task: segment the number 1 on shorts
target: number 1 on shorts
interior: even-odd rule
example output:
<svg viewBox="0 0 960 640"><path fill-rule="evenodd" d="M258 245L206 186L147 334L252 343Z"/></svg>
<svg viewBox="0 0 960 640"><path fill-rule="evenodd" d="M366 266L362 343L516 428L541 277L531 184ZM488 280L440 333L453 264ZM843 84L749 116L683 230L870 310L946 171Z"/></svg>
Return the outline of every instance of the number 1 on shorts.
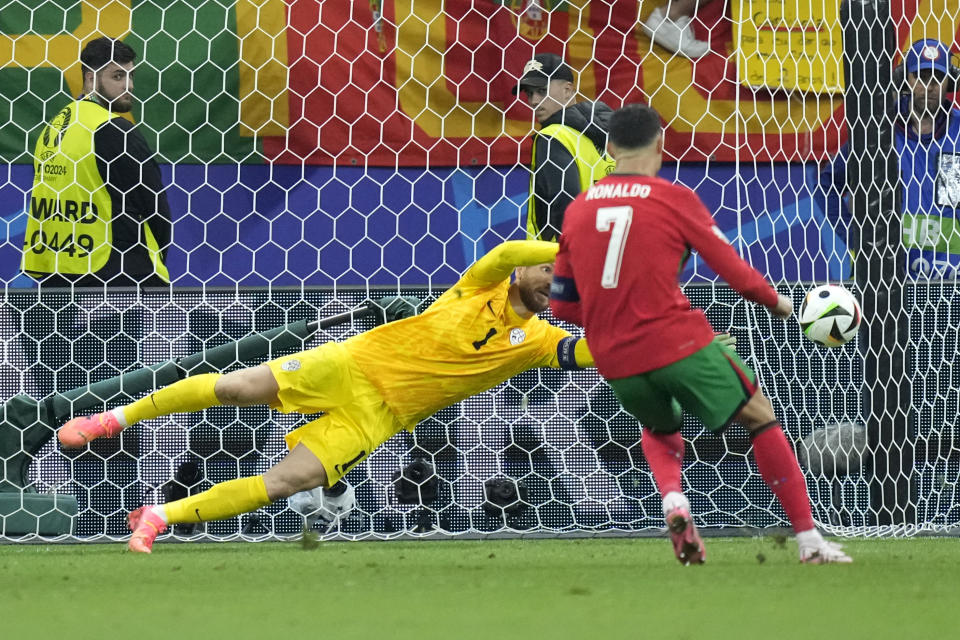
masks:
<svg viewBox="0 0 960 640"><path fill-rule="evenodd" d="M618 286L620 272L627 236L631 225L633 211L631 206L602 207L597 210L596 229L601 232L608 232L612 229L605 258L601 280L602 288L612 289Z"/></svg>

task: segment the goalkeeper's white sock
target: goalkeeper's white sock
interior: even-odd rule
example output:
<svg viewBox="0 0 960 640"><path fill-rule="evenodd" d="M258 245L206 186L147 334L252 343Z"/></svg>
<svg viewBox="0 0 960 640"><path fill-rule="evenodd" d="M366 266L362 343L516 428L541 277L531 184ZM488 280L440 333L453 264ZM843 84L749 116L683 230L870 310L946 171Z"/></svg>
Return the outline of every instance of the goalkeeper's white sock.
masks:
<svg viewBox="0 0 960 640"><path fill-rule="evenodd" d="M155 505L151 507L154 514L161 518L165 524L169 524L169 521L166 510L163 505Z"/></svg>
<svg viewBox="0 0 960 640"><path fill-rule="evenodd" d="M117 420L120 425L125 429L130 426L126 419L124 412L122 407L118 407L110 411L110 412Z"/></svg>

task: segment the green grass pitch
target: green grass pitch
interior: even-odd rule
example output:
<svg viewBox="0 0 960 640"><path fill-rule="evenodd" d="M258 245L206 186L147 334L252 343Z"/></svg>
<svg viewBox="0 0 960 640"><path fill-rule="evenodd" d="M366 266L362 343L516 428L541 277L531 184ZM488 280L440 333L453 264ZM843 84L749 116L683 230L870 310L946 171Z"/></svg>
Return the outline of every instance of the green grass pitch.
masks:
<svg viewBox="0 0 960 640"><path fill-rule="evenodd" d="M308 550L302 543L157 543L153 556L131 556L122 544L70 545L0 545L0 637L7 639L174 639L297 638L378 639L545 638L792 639L895 639L956 637L960 630L960 539L850 540L845 546L855 558L854 565L806 566L797 563L795 541L769 538L707 538L708 565L684 568L675 561L667 539L548 539L461 541L323 542Z"/></svg>

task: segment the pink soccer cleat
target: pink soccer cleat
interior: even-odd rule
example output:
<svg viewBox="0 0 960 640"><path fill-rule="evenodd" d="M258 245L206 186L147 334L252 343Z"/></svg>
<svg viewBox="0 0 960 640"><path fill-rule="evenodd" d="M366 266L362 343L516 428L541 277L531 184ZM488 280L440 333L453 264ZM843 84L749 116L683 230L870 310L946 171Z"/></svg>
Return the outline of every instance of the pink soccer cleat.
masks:
<svg viewBox="0 0 960 640"><path fill-rule="evenodd" d="M666 521L677 559L684 565L705 563L705 550L702 540L697 532L689 512L687 508L675 508L666 514Z"/></svg>
<svg viewBox="0 0 960 640"><path fill-rule="evenodd" d="M128 514L128 525L133 533L128 543L129 550L133 552L151 554L152 546L157 536L167 529L167 524L155 511L154 506L144 506Z"/></svg>
<svg viewBox="0 0 960 640"><path fill-rule="evenodd" d="M65 423L57 432L58 439L63 447L71 449L83 447L94 440L103 437L112 437L118 434L124 429L112 412L104 412L85 417L74 418Z"/></svg>

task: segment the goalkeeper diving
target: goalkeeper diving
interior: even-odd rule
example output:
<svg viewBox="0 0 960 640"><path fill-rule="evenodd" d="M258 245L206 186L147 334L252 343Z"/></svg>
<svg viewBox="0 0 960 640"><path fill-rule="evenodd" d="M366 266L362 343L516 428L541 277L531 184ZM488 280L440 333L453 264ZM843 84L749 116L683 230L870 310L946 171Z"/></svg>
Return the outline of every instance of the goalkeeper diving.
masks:
<svg viewBox="0 0 960 640"><path fill-rule="evenodd" d="M58 438L64 448L79 448L98 438L115 436L130 425L169 414L198 411L218 405L245 406L265 404L284 413L325 414L285 435L290 454L263 474L223 482L202 493L161 505L145 505L127 516L132 533L128 546L132 552L150 553L156 537L171 524L227 519L316 487L330 487L378 447L401 430L412 430L419 422L439 410L491 388L524 371L538 367L573 369L593 366L593 359L585 341L535 315L548 307L557 244L539 241L509 241L498 246L470 267L462 278L420 315L386 324L340 342L331 342L259 365L225 374L211 373L187 377L125 406L104 413L71 419L58 430Z"/></svg>

